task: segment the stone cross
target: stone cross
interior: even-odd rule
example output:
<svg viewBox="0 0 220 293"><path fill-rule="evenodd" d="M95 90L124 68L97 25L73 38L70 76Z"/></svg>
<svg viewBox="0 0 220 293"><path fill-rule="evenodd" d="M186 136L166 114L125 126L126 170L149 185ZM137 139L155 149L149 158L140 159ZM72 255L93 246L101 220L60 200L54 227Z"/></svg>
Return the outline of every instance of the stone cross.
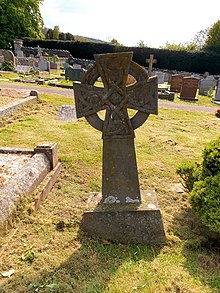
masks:
<svg viewBox="0 0 220 293"><path fill-rule="evenodd" d="M154 59L154 55L152 54L150 54L150 58L145 60L147 61L145 62L149 63L148 70L148 76L150 77L152 73L153 64L157 63L157 61L158 60Z"/></svg>
<svg viewBox="0 0 220 293"><path fill-rule="evenodd" d="M95 55L96 64L91 67L87 72L83 84L73 84L77 117L79 118L84 116L91 125L98 130L102 131L103 145L103 160L102 183L102 198L101 202L105 204L115 204L140 203L141 200L134 143L134 130L143 124L147 119L149 115L158 113L157 89L157 77L148 78L146 71L136 63L132 61L133 52L125 52L121 53L115 53ZM126 82L129 73L138 81L130 86L126 87ZM105 88L96 87L93 85L100 76L102 80ZM129 108L137 111L135 115L130 119L127 109ZM102 110L106 110L104 121L96 113Z"/></svg>

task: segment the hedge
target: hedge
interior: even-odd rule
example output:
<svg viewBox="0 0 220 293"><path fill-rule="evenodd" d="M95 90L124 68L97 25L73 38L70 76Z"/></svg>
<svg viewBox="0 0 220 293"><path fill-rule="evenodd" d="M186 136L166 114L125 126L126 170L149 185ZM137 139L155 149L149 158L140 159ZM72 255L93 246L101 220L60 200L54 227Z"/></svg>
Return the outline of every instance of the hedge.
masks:
<svg viewBox="0 0 220 293"><path fill-rule="evenodd" d="M115 52L130 51L134 51L133 60L143 66L148 66L146 60L150 54L154 54L154 55L157 60L155 67L163 69L192 72L197 73L203 73L207 71L211 74L216 75L220 74L220 54L202 51L198 52L178 51L163 49L150 48L146 47L142 48L137 47L133 47L115 46L108 43L81 42L77 41L46 40L38 40L34 39L24 38L24 46L32 47L36 47L38 45L43 48L64 50L68 50L73 57L77 58L93 60L94 58L93 54L111 53Z"/></svg>

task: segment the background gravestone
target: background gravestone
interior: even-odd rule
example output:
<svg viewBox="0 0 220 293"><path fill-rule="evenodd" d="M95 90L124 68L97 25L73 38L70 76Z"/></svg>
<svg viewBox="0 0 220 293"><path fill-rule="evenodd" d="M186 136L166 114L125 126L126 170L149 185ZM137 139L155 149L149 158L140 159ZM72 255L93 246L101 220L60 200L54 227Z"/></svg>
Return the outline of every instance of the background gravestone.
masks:
<svg viewBox="0 0 220 293"><path fill-rule="evenodd" d="M199 79L195 77L184 77L183 80L183 82L180 94L180 99L185 100L189 100L194 101L199 100L196 97L198 87Z"/></svg>
<svg viewBox="0 0 220 293"><path fill-rule="evenodd" d="M67 105L63 105L60 107L59 114L59 119L65 121L69 122L72 121L72 122L77 120L76 113L76 111L75 106Z"/></svg>
<svg viewBox="0 0 220 293"><path fill-rule="evenodd" d="M199 85L199 95L202 95L207 96L207 95L209 91L209 90L213 90L216 85L216 81L214 77L212 76L208 76L205 78L200 80Z"/></svg>
<svg viewBox="0 0 220 293"><path fill-rule="evenodd" d="M215 96L215 97L212 101L215 103L220 104L220 82L218 79L217 86Z"/></svg>
<svg viewBox="0 0 220 293"><path fill-rule="evenodd" d="M157 72L153 72L155 73L151 75L156 75L158 78L158 84L163 84L165 81L165 73L164 72L156 71Z"/></svg>
<svg viewBox="0 0 220 293"><path fill-rule="evenodd" d="M181 90L182 85L183 81L183 76L178 74L173 75L171 76L170 85L170 91L173 92L180 92Z"/></svg>
<svg viewBox="0 0 220 293"><path fill-rule="evenodd" d="M16 65L15 58L15 57L12 51L8 50L3 50L4 61L7 62L13 63L11 64L14 66Z"/></svg>
<svg viewBox="0 0 220 293"><path fill-rule="evenodd" d="M76 69L74 69L70 67L69 67L65 69L65 79L67 80L76 81L80 81L80 82L84 79L86 71L86 70L82 68Z"/></svg>

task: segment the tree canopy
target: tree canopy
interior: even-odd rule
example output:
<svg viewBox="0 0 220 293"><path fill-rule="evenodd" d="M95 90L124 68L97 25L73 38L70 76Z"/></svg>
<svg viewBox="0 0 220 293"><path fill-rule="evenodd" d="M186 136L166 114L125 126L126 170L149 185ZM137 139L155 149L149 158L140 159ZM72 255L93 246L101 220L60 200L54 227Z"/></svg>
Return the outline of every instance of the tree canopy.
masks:
<svg viewBox="0 0 220 293"><path fill-rule="evenodd" d="M220 20L218 20L211 28L208 33L208 36L205 44L205 48L208 50L213 51L217 53L220 53Z"/></svg>
<svg viewBox="0 0 220 293"><path fill-rule="evenodd" d="M39 5L44 1L43 0L0 0L0 48L6 48L4 49L10 48L14 39L19 38L25 37L40 38L42 35L43 20L41 16Z"/></svg>

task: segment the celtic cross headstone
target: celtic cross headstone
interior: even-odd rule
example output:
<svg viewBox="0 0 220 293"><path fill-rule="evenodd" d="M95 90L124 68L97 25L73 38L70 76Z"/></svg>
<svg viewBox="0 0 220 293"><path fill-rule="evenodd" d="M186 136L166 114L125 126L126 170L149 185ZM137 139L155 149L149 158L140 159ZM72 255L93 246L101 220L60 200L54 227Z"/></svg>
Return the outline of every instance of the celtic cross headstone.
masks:
<svg viewBox="0 0 220 293"><path fill-rule="evenodd" d="M102 132L103 144L102 190L100 202L99 203L108 213L114 207L125 207L132 204L137 206L141 204L141 199L134 143L134 129L138 128L146 121L150 114L157 114L158 110L157 91L157 77L148 78L146 71L136 63L132 61L133 52L125 52L121 53L116 53L95 55L96 64L89 69L82 84L73 84L77 117L85 117L93 127ZM96 230L95 235L101 226L105 221L105 211L98 209L99 211L97 215L93 212L84 227L89 223L90 228L86 227L87 232L93 231L95 226L100 226ZM136 79L136 83L130 86L126 87L126 82L129 73ZM109 239L114 240L114 236L110 236L111 232L115 229L113 221L110 223L105 223L105 227L109 225ZM104 88L94 86L95 82L101 76ZM104 121L96 114L102 110L106 110ZM136 110L136 113L131 119L128 114L128 109ZM121 217L119 210L117 216ZM103 236L101 231L100 237ZM115 239L122 242L120 239ZM104 219L101 219L103 215Z"/></svg>

